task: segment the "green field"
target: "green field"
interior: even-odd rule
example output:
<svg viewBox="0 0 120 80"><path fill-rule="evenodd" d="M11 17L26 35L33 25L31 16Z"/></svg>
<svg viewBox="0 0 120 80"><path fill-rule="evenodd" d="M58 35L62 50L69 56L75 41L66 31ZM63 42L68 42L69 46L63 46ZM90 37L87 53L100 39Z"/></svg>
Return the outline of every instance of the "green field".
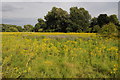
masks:
<svg viewBox="0 0 120 80"><path fill-rule="evenodd" d="M3 78L116 78L120 70L118 68L118 60L119 62L118 55L118 39L112 38L105 38L101 37L96 34L88 33L2 33L2 70L2 74Z"/></svg>

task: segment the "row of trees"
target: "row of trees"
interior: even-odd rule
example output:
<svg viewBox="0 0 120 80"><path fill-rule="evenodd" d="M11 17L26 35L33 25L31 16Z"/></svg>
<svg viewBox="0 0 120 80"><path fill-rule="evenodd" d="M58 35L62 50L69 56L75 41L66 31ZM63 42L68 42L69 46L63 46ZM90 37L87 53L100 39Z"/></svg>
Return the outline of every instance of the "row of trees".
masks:
<svg viewBox="0 0 120 80"><path fill-rule="evenodd" d="M0 28L1 32L32 32L34 27L33 26L28 24L29 25L24 25L24 27L15 25L5 24L0 24L0 25L2 28L1 30Z"/></svg>
<svg viewBox="0 0 120 80"><path fill-rule="evenodd" d="M91 16L88 11L83 8L73 7L70 8L70 13L69 13L66 11L60 8L53 7L51 11L50 10L46 16L44 16L44 19L40 18L38 19L38 23L35 24L35 26L30 25L28 24L29 25L24 25L24 27L13 25L3 24L2 27L2 31L5 32L89 32L94 33L102 31L104 30L100 30L105 28L101 28L105 25L109 24L113 24L115 27L115 28L119 29L120 26L119 21L116 15L112 15L108 16L107 14L101 14L97 17L91 18Z"/></svg>

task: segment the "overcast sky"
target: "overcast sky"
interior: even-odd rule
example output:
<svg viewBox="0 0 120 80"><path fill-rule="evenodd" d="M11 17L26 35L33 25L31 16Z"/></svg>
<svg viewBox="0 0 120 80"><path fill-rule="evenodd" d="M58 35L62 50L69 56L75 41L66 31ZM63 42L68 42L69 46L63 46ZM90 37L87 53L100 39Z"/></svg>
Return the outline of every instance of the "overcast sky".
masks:
<svg viewBox="0 0 120 80"><path fill-rule="evenodd" d="M120 0L0 0L3 2L116 2L120 1Z"/></svg>
<svg viewBox="0 0 120 80"><path fill-rule="evenodd" d="M51 10L53 6L64 9L65 10L69 12L69 8L74 6L86 8L84 9L88 10L92 17L95 17L99 15L100 14L107 14L109 15L114 14L118 15L118 4L117 0L113 2L113 0L106 0L111 2L74 2L76 1L72 2L41 2L41 1L39 2L24 2L26 1L28 1L28 0L26 0L23 1L24 0L19 0L17 1L21 1L21 2L9 2L11 1L16 1L16 0L3 0L5 1L1 0L3 1L2 4L2 10L0 10L0 13L2 13L2 23L9 24L13 24L22 26L26 24L36 25L35 24L37 23L37 19L40 18L44 18L44 17L47 13L47 12ZM29 1L32 1L34 1L33 0L30 0ZM34 0L35 1L39 1L38 0ZM71 1L73 0L68 0ZM96 0L91 0L94 1ZM45 1L47 0L43 0ZM8 2L6 1L10 1ZM1 6L1 2L0 4Z"/></svg>

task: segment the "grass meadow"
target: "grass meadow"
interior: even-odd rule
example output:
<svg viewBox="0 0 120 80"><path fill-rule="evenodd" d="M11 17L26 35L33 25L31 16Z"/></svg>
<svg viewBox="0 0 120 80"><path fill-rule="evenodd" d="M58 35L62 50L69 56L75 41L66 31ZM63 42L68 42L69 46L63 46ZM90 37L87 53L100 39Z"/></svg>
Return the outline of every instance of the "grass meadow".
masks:
<svg viewBox="0 0 120 80"><path fill-rule="evenodd" d="M119 60L118 47L118 39L114 38L105 38L101 37L95 33L36 33L32 32L28 33L22 32L24 33L14 32L2 32L2 77L5 78L115 78L117 77L120 70L118 69L120 68L118 64Z"/></svg>

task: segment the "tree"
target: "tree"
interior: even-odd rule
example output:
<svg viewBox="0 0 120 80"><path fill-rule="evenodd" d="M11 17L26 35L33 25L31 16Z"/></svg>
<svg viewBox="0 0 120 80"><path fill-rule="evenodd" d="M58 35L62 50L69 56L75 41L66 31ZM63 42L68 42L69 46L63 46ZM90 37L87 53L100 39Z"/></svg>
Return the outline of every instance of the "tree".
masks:
<svg viewBox="0 0 120 80"><path fill-rule="evenodd" d="M111 23L104 25L101 29L99 33L102 35L109 37L114 36L116 36L118 33L117 26L115 24Z"/></svg>
<svg viewBox="0 0 120 80"><path fill-rule="evenodd" d="M95 27L93 26L98 25L98 22L96 17L95 17L91 19L91 23L90 27Z"/></svg>
<svg viewBox="0 0 120 80"><path fill-rule="evenodd" d="M2 32L2 24L0 24L0 32Z"/></svg>
<svg viewBox="0 0 120 80"><path fill-rule="evenodd" d="M91 16L88 11L83 8L71 7L70 10L70 18L73 24L72 26L74 26L74 29L72 29L76 31L80 31L83 30L81 31L86 32L87 27L91 24L90 23Z"/></svg>
<svg viewBox="0 0 120 80"><path fill-rule="evenodd" d="M11 25L6 24L2 24L2 32L7 32L10 26Z"/></svg>
<svg viewBox="0 0 120 80"><path fill-rule="evenodd" d="M8 27L10 28L6 31L9 32L19 32L17 28L13 27Z"/></svg>
<svg viewBox="0 0 120 80"><path fill-rule="evenodd" d="M98 25L101 27L104 25L109 23L109 16L108 18L107 14L100 14L97 19Z"/></svg>
<svg viewBox="0 0 120 80"><path fill-rule="evenodd" d="M119 25L119 21L116 15L114 14L109 16L109 21L115 24L115 25Z"/></svg>
<svg viewBox="0 0 120 80"><path fill-rule="evenodd" d="M92 32L97 33L99 32L101 28L100 27L99 25L95 25L92 29Z"/></svg>
<svg viewBox="0 0 120 80"><path fill-rule="evenodd" d="M15 27L17 28L19 32L22 32L23 30L24 29L20 26Z"/></svg>
<svg viewBox="0 0 120 80"><path fill-rule="evenodd" d="M20 26L7 24L1 24L2 26L2 32L22 32L22 27Z"/></svg>
<svg viewBox="0 0 120 80"><path fill-rule="evenodd" d="M24 31L27 32L31 32L33 30L33 26L29 24L25 25L24 26Z"/></svg>
<svg viewBox="0 0 120 80"><path fill-rule="evenodd" d="M43 19L39 18L38 21L39 22L35 25L34 30L36 32L40 32L45 31L46 27L45 21Z"/></svg>
<svg viewBox="0 0 120 80"><path fill-rule="evenodd" d="M47 30L51 31L62 32L66 32L66 29L68 26L69 14L67 13L68 12L60 8L53 7L51 11L49 11L47 15L45 17L47 28Z"/></svg>

